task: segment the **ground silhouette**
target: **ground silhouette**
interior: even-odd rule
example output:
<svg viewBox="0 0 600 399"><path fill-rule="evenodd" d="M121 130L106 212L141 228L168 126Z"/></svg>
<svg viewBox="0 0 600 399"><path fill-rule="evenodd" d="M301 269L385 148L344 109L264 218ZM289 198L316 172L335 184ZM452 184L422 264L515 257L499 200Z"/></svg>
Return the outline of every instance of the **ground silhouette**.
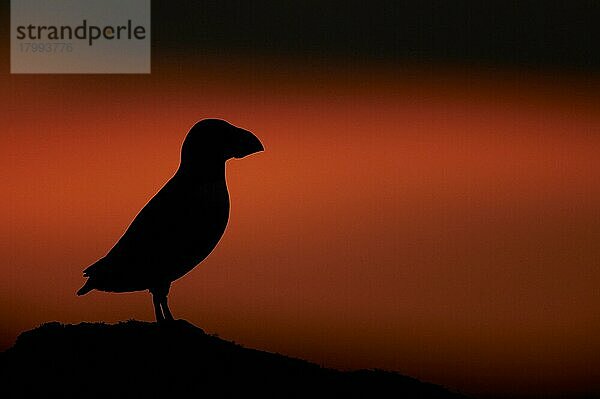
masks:
<svg viewBox="0 0 600 399"><path fill-rule="evenodd" d="M225 175L226 162L233 158L241 158L265 150L260 140L250 132L218 119L205 119L196 123L189 131L182 145L180 165L175 174L153 198L145 205L119 240L105 256L84 270L84 276L89 278L77 294L83 295L94 289L109 292L127 292L147 290L151 292L157 321L174 320L166 300L172 282L186 274L206 258L216 246L225 231L229 217L230 204Z"/></svg>
<svg viewBox="0 0 600 399"><path fill-rule="evenodd" d="M256 397L261 398L433 398L456 399L464 397L438 386L390 372L371 370L342 372L321 367L315 364L281 355L246 348L205 333L200 329L182 319L165 324L130 321L111 325L102 323L83 323L76 325L65 325L55 322L44 324L33 330L22 333L13 347L0 355L0 398L34 397L87 398L106 397L175 398L179 397L234 398Z"/></svg>

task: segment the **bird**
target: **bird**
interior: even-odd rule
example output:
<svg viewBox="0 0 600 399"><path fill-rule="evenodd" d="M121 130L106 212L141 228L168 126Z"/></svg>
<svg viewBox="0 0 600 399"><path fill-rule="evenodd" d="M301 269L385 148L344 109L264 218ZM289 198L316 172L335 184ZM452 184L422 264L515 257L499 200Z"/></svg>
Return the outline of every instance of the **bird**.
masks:
<svg viewBox="0 0 600 399"><path fill-rule="evenodd" d="M192 126L182 144L180 163L174 175L139 212L122 236L107 254L84 270L83 274L87 279L84 285L77 291L77 295L84 295L93 290L122 293L148 290L151 295L157 323L173 321L173 316L168 306L167 297L172 282L180 278L197 266L211 253L224 234L229 218L230 204L225 175L226 162L231 159L239 159L265 150L261 141L251 132L220 119L202 119Z"/></svg>

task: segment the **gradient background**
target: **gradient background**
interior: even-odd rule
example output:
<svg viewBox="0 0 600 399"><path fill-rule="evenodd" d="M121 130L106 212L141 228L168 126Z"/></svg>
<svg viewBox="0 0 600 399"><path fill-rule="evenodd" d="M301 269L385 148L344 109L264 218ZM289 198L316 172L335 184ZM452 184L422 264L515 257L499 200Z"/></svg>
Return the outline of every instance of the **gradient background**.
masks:
<svg viewBox="0 0 600 399"><path fill-rule="evenodd" d="M153 62L151 75L9 75L9 7L2 7L0 82L0 349L11 346L19 332L51 320L66 322L154 319L147 293L113 295L95 292L78 299L74 294L84 281L80 272L110 249L142 206L177 169L181 141L192 124L203 117L221 117L256 133L266 146L266 152L228 165L232 212L228 230L214 253L198 268L173 285L170 297L174 315L243 345L288 354L339 368L385 368L479 396L576 396L600 391L600 53L598 46L599 2L381 2L370 6L352 1L343 6L313 1L291 4L265 2L153 2Z"/></svg>

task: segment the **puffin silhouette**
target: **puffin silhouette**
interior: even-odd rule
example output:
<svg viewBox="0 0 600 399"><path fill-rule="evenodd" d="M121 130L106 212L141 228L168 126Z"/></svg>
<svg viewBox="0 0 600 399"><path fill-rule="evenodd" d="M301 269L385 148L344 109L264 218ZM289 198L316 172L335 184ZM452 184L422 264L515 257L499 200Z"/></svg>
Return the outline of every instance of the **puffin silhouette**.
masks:
<svg viewBox="0 0 600 399"><path fill-rule="evenodd" d="M228 222L230 205L225 176L225 162L232 158L241 158L265 149L258 138L248 131L234 126L223 120L215 119L205 119L196 123L190 130L182 145L180 165L175 174L138 214L121 238L105 256L84 270L83 275L89 278L76 295L83 295L94 289L109 292L128 292L148 290L152 295L157 322L174 319L166 302L171 283L190 271L210 254L222 236Z"/></svg>

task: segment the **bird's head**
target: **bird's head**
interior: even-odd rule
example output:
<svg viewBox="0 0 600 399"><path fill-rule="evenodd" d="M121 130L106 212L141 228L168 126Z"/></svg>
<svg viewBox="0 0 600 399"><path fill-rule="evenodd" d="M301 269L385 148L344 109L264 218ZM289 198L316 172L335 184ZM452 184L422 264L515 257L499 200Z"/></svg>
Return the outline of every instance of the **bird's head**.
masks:
<svg viewBox="0 0 600 399"><path fill-rule="evenodd" d="M255 135L248 131L232 125L224 120L216 119L203 119L195 124L188 133L182 147L182 164L187 162L191 163L206 162L225 161L232 158L242 158L248 155L265 150L263 145Z"/></svg>

